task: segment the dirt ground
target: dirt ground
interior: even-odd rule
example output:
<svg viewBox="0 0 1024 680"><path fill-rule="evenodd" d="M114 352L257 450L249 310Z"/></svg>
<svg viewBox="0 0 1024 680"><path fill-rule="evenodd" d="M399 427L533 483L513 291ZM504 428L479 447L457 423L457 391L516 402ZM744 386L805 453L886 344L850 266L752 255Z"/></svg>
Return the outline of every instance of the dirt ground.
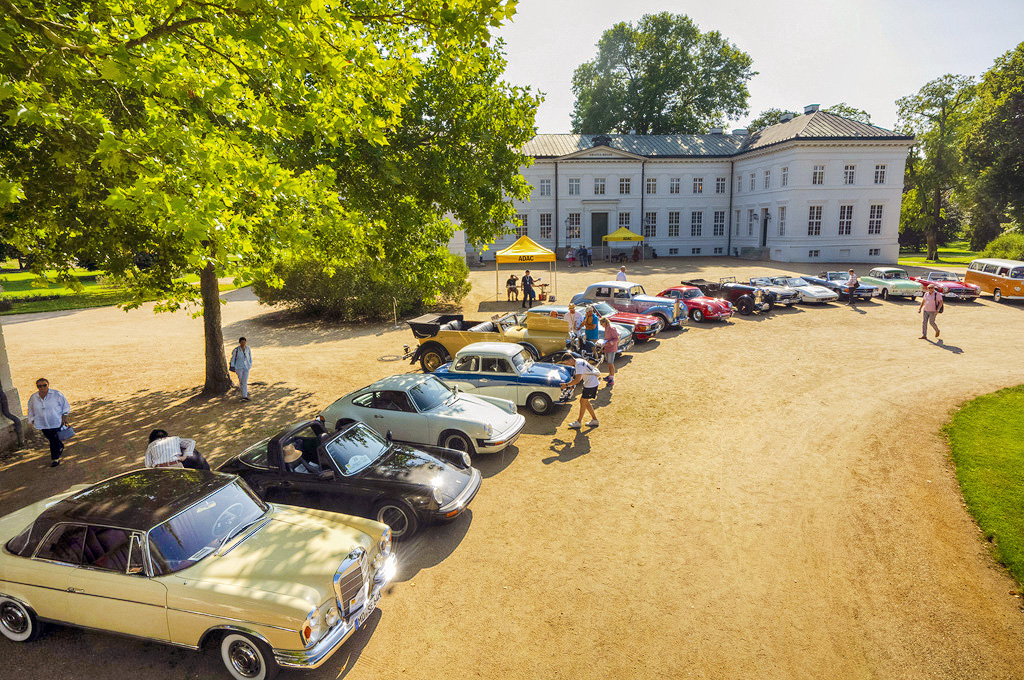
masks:
<svg viewBox="0 0 1024 680"><path fill-rule="evenodd" d="M669 332L622 358L616 387L598 393L599 429L579 433L568 430L569 410L529 419L525 436L502 454L474 458L487 479L468 513L451 525L432 528L400 550L401 574L369 624L320 669L299 678L791 678L1024 678L1024 616L1015 584L996 563L963 506L940 429L955 406L976 395L1024 382L1020 346L1024 307L987 301L946 306L941 344L919 340L917 305L906 301L799 308ZM77 435L59 469L49 469L41 437L34 435L34 449L0 463L0 514L81 481L93 481L140 464L149 428L193 435L216 461L374 379L412 367L376 360L413 340L406 326L349 327L298 321L259 306L246 291L234 291L224 309L225 338L247 335L254 352L252 402L194 400L203 379L202 326L189 316L106 309L3 319L13 376L24 403L40 375L71 399ZM118 677L127 668L152 680L226 676L217 657L71 629L55 628L31 645L0 644L5 677L26 679ZM628 269L653 294L683 278L815 270L821 267L703 259L662 259ZM561 300L590 282L613 278L615 268L606 266L560 273ZM493 311L494 271L473 271L474 291L465 309Z"/></svg>

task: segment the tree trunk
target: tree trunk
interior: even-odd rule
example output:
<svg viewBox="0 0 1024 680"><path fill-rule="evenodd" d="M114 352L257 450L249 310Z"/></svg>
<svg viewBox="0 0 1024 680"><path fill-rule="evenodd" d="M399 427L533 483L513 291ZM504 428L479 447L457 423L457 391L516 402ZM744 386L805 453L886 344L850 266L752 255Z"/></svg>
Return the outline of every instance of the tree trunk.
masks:
<svg viewBox="0 0 1024 680"><path fill-rule="evenodd" d="M926 232L927 240L927 255L926 259L930 261L938 261L937 247L938 233L942 219L941 214L941 190L935 189L933 196L933 218Z"/></svg>
<svg viewBox="0 0 1024 680"><path fill-rule="evenodd" d="M200 273L200 285L202 300L205 339L206 373L203 394L209 396L225 394L233 385L227 369L221 321L221 303L215 266L210 262Z"/></svg>

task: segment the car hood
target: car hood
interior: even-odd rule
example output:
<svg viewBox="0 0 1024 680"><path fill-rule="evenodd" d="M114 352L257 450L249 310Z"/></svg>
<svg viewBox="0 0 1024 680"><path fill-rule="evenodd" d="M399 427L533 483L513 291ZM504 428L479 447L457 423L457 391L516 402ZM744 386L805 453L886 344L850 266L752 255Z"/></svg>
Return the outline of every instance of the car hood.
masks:
<svg viewBox="0 0 1024 680"><path fill-rule="evenodd" d="M573 373L567 366L555 364L537 362L532 364L527 372L521 375L524 379L528 379L531 382L543 382L551 384L556 384L566 382L571 379Z"/></svg>
<svg viewBox="0 0 1024 680"><path fill-rule="evenodd" d="M187 581L191 588L217 590L221 587L241 587L249 591L262 591L298 601L313 608L334 597L332 579L342 562L353 549L362 548L371 554L383 528L376 522L323 511L313 511L287 506L271 505L270 521L246 539L231 539L221 555L212 554L190 567L173 575Z"/></svg>
<svg viewBox="0 0 1024 680"><path fill-rule="evenodd" d="M513 425L517 417L518 413L512 413L486 400L464 392L460 392L457 399L446 405L442 405L427 413L437 416L478 423L482 430L484 423L490 423L495 433L503 432Z"/></svg>
<svg viewBox="0 0 1024 680"><path fill-rule="evenodd" d="M360 478L383 482L424 487L425 495L429 495L429 487L438 488L446 504L457 497L471 480L473 470L460 468L426 452L404 444L393 444L390 451L382 458L362 473Z"/></svg>
<svg viewBox="0 0 1024 680"><path fill-rule="evenodd" d="M619 311L609 316L613 322L634 325L638 323L644 323L650 325L661 321L658 317L646 314L626 311Z"/></svg>
<svg viewBox="0 0 1024 680"><path fill-rule="evenodd" d="M666 305L670 307L674 305L676 301L674 298L670 298L647 295L638 295L631 298L636 301L661 305Z"/></svg>
<svg viewBox="0 0 1024 680"><path fill-rule="evenodd" d="M796 289L801 292L801 293L810 297L831 297L836 295L835 292L823 286L813 285L803 286Z"/></svg>

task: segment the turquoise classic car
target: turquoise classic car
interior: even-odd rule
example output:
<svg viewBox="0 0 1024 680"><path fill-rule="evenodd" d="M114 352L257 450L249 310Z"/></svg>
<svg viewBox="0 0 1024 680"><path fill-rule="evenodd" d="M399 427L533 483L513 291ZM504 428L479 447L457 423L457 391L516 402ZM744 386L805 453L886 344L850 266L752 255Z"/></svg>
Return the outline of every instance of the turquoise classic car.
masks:
<svg viewBox="0 0 1024 680"><path fill-rule="evenodd" d="M918 283L910 279L908 274L904 269L893 267L876 267L865 276L860 277L860 283L876 286L882 299L889 299L893 297L908 297L912 299L919 296L923 296L923 287Z"/></svg>

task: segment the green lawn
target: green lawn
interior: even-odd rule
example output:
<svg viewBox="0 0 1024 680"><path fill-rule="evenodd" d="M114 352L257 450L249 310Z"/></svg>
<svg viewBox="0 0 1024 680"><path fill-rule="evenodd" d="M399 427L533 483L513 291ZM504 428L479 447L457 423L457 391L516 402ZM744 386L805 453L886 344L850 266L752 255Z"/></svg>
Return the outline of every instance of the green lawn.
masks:
<svg viewBox="0 0 1024 680"><path fill-rule="evenodd" d="M947 245L938 247L938 263L926 260L926 249L918 253L901 252L897 264L908 266L928 266L932 264L961 264L966 265L976 258L980 257L980 253L969 250L969 241L954 241Z"/></svg>
<svg viewBox="0 0 1024 680"><path fill-rule="evenodd" d="M986 538L994 544L998 557L1020 584L1024 582L1024 462L1024 384L979 397L963 406L945 428L950 444L957 477L969 512L973 515Z"/></svg>
<svg viewBox="0 0 1024 680"><path fill-rule="evenodd" d="M102 284L96 279L103 273L81 269L73 270L74 277L83 285L83 290L77 291L62 284L47 282L41 285L37 277L30 272L10 271L18 266L16 260L0 264L9 271L0 272L0 285L4 289L0 293L0 299L19 298L10 310L0 311L0 315L4 315L89 308L116 305L132 299L132 295L120 287ZM192 283L198 283L198 276L186 276L185 281ZM235 287L230 284L221 284L220 290L230 290ZM37 299L25 300L25 298L40 298L58 296L54 299Z"/></svg>

